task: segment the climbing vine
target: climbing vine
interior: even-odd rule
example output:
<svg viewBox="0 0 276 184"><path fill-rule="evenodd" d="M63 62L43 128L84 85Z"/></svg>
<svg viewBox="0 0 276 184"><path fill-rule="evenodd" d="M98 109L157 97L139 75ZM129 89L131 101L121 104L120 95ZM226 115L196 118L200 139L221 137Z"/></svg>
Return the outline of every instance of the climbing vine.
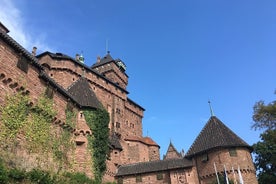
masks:
<svg viewBox="0 0 276 184"><path fill-rule="evenodd" d="M58 136L58 138L54 140L53 149L54 155L59 164L59 171L63 166L63 164L65 164L69 165L68 153L73 150L75 145L71 139L71 132L64 130L62 130ZM66 117L66 124L74 128L76 127L76 118L77 112L74 110L67 107L65 111Z"/></svg>
<svg viewBox="0 0 276 184"><path fill-rule="evenodd" d="M19 93L14 95L8 96L6 98L6 103L5 105L0 107L1 118L2 124L1 129L2 134L1 138L9 139L13 139L25 124L26 124L29 110L28 108L29 98L28 96L25 96Z"/></svg>
<svg viewBox="0 0 276 184"><path fill-rule="evenodd" d="M108 152L108 143L109 131L108 127L109 119L109 115L107 111L103 108L95 110L84 110L84 114L86 121L88 125L92 131L92 136L88 137L89 145L93 162L93 164L95 179L98 183L101 183L102 178L106 169L106 159Z"/></svg>
<svg viewBox="0 0 276 184"><path fill-rule="evenodd" d="M34 152L38 152L42 151L45 152L49 152L52 148L53 137L51 134L51 128L49 124L52 120L56 113L55 112L53 108L53 101L45 96L40 96L38 100L37 104L31 107L30 106L28 117L28 124L24 128L25 133L28 144L28 147L29 151Z"/></svg>

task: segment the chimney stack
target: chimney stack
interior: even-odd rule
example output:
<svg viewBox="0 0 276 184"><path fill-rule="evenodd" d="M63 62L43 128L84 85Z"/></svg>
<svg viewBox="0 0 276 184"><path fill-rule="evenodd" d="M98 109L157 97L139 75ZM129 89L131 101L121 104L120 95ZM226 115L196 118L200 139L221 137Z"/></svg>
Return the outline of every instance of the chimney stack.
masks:
<svg viewBox="0 0 276 184"><path fill-rule="evenodd" d="M37 47L33 47L32 51L32 55L35 56L36 56Z"/></svg>

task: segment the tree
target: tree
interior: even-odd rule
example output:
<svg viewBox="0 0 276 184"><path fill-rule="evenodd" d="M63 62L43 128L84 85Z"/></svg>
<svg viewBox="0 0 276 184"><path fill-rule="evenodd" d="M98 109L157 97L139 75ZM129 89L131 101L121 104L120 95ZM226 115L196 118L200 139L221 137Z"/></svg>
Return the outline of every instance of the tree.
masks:
<svg viewBox="0 0 276 184"><path fill-rule="evenodd" d="M255 165L258 172L258 178L259 184L276 183L276 101L270 103L265 105L264 101L258 101L254 106L254 112L253 117L254 123L252 127L256 130L258 129L264 131L260 135L261 140L253 145L254 151L252 152L256 155L255 160Z"/></svg>

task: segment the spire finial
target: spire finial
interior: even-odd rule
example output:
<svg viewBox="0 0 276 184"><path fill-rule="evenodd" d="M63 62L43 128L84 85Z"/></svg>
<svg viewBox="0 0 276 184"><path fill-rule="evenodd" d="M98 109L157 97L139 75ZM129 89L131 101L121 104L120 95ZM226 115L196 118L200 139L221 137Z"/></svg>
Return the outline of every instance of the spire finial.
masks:
<svg viewBox="0 0 276 184"><path fill-rule="evenodd" d="M214 116L213 110L211 104L210 100L208 100L210 110L211 116Z"/></svg>

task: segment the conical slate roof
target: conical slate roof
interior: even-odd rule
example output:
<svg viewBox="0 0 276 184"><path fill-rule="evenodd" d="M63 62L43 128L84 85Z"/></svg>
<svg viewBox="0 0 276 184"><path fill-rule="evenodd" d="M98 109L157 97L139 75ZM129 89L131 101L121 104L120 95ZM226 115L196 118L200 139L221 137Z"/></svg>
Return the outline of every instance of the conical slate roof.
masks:
<svg viewBox="0 0 276 184"><path fill-rule="evenodd" d="M86 78L81 77L68 88L68 91L74 98L82 107L95 108L100 108L101 106L101 105L95 94L91 88Z"/></svg>
<svg viewBox="0 0 276 184"><path fill-rule="evenodd" d="M238 136L224 124L215 116L211 116L211 117L206 124L186 154L186 157L190 157L207 151L218 147L247 147L248 149L252 149L247 143Z"/></svg>
<svg viewBox="0 0 276 184"><path fill-rule="evenodd" d="M164 159L179 158L181 158L181 155L177 150L172 143L171 141L170 143L167 150L166 155L165 154Z"/></svg>

